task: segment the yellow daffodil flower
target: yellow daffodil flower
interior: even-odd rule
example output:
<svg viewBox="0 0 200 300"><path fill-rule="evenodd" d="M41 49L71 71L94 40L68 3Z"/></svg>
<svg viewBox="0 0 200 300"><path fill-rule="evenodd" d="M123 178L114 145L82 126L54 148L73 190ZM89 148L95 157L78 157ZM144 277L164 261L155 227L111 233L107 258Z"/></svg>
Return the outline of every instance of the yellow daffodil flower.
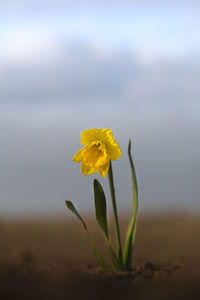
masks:
<svg viewBox="0 0 200 300"><path fill-rule="evenodd" d="M118 144L114 139L111 129L99 129L93 128L95 129L87 129L81 133L81 144L85 146L79 150L76 154L72 159L74 161L78 163L82 161L81 170L84 175L89 175L95 172L99 172L100 175L105 178L107 175L109 168L110 160L117 160L121 155L121 150Z"/></svg>

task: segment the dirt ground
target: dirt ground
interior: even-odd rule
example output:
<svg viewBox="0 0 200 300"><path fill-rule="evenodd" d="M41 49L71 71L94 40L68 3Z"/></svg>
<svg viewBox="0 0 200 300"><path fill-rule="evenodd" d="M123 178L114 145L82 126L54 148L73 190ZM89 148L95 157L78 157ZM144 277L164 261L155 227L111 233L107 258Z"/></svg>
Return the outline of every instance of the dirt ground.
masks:
<svg viewBox="0 0 200 300"><path fill-rule="evenodd" d="M164 300L173 299L200 299L200 217L167 217L142 217L138 222L133 271L129 273L118 273L104 274L99 266L91 249L84 231L78 221L74 218L70 222L63 219L8 222L0 221L0 238L1 242L0 253L0 300L15 299L37 300L84 299L130 299L139 300L160 299ZM90 220L88 227L102 253L109 259L102 235L94 220ZM125 219L120 224L123 237L127 223Z"/></svg>

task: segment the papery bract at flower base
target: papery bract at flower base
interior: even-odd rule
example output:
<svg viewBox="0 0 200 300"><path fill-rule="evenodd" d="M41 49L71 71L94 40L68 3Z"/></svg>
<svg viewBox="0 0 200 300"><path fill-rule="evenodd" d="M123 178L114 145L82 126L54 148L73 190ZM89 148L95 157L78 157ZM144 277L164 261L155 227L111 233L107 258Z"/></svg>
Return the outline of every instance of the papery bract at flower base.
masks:
<svg viewBox="0 0 200 300"><path fill-rule="evenodd" d="M90 129L86 130L81 133L81 143L85 146L76 153L72 160L78 163L82 161L81 170L84 175L89 175L95 172L99 172L102 177L106 177L109 169L110 160L116 160L122 155L121 150L118 144L114 139L111 129L99 129L93 128L95 129Z"/></svg>

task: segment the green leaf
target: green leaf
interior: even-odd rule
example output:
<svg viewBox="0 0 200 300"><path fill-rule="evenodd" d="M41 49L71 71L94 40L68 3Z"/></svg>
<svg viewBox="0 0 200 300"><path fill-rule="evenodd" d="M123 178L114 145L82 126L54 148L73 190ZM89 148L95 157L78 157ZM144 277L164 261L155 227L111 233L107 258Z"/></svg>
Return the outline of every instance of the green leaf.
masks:
<svg viewBox="0 0 200 300"><path fill-rule="evenodd" d="M118 259L110 243L109 238L108 230L107 219L106 199L105 194L101 185L97 179L95 179L94 182L94 190L95 202L96 218L100 226L104 233L107 246L108 246L111 258L114 268L114 269L119 270L121 270L121 267Z"/></svg>
<svg viewBox="0 0 200 300"><path fill-rule="evenodd" d="M68 209L72 211L77 217L81 222L85 229L86 231L87 229L87 227L85 222L76 209L71 201L67 200L65 201L67 208L68 206Z"/></svg>
<svg viewBox="0 0 200 300"><path fill-rule="evenodd" d="M94 182L93 186L94 186L95 205L96 213L96 218L98 222L106 237L108 238L108 230L107 219L106 204L106 200L105 195L103 189L101 185L97 179L95 179Z"/></svg>
<svg viewBox="0 0 200 300"><path fill-rule="evenodd" d="M133 250L135 241L136 225L137 220L138 200L138 188L137 183L135 170L132 157L131 154L131 141L129 141L128 150L128 154L130 163L132 178L132 192L133 190L132 214L130 222L127 231L125 245L123 257L123 264L125 269L130 270L131 270L132 266L132 262Z"/></svg>
<svg viewBox="0 0 200 300"><path fill-rule="evenodd" d="M122 271L123 269L119 261L119 260L116 255L111 245L109 240L107 238L106 242L108 246L109 250L109 251L113 265L113 269L118 271Z"/></svg>
<svg viewBox="0 0 200 300"><path fill-rule="evenodd" d="M76 215L76 216L81 222L88 236L90 243L97 258L97 259L101 265L103 270L106 272L108 272L110 271L110 267L106 262L96 247L95 243L94 242L92 237L89 232L86 224L82 217L80 215L76 208L74 206L72 202L68 200L65 201L66 205L70 211Z"/></svg>

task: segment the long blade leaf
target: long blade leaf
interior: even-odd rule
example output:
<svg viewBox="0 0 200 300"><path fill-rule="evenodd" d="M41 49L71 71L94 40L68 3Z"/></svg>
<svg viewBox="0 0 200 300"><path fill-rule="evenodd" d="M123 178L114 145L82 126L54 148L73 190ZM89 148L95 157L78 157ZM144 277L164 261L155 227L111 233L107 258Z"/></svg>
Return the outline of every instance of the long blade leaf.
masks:
<svg viewBox="0 0 200 300"><path fill-rule="evenodd" d="M110 254L114 269L119 270L121 270L121 267L118 259L113 249L109 240L108 227L107 220L107 216L106 199L105 194L102 187L100 183L96 178L94 181L94 188L95 204L96 218L102 230L103 230L107 246L108 246Z"/></svg>
<svg viewBox="0 0 200 300"><path fill-rule="evenodd" d="M85 230L87 230L87 227L85 222L78 212L76 208L74 206L72 202L68 200L65 201L67 208L68 206L68 209L74 213L81 222Z"/></svg>
<svg viewBox="0 0 200 300"><path fill-rule="evenodd" d="M93 184L94 190L95 204L96 218L100 226L107 238L108 238L108 233L107 216L106 199L105 194L101 185L97 179L95 179Z"/></svg>
<svg viewBox="0 0 200 300"><path fill-rule="evenodd" d="M80 220L88 236L90 243L97 258L102 267L105 272L109 272L110 271L110 267L106 262L96 247L95 243L94 243L93 239L88 230L87 226L85 222L77 210L74 206L72 202L68 200L65 201L66 205L71 212Z"/></svg>
<svg viewBox="0 0 200 300"><path fill-rule="evenodd" d="M136 175L133 160L131 154L131 141L129 141L128 149L128 153L130 164L132 179L132 192L133 196L132 205L132 214L130 222L127 231L125 245L123 257L123 264L125 268L125 269L130 270L132 266L132 262L133 250L135 241L136 225L137 220L138 200L138 189Z"/></svg>

